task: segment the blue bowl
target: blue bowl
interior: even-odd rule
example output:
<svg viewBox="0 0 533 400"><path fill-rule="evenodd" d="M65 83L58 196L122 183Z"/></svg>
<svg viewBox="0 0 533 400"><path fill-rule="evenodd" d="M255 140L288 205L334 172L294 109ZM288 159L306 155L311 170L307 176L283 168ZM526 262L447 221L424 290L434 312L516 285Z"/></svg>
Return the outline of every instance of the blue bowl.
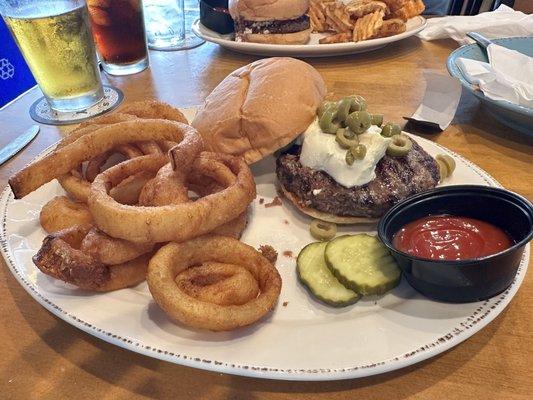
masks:
<svg viewBox="0 0 533 400"><path fill-rule="evenodd" d="M515 130L528 135L533 135L533 109L511 103L507 101L489 99L479 90L475 90L462 74L456 63L457 58L463 58L481 61L488 62L486 54L477 44L473 44L463 46L451 53L447 61L447 67L450 74L459 79L462 86L476 96L486 108L491 112L495 119ZM511 38L491 39L497 44L510 49L518 51L529 56L533 57L533 37L519 37L517 38Z"/></svg>

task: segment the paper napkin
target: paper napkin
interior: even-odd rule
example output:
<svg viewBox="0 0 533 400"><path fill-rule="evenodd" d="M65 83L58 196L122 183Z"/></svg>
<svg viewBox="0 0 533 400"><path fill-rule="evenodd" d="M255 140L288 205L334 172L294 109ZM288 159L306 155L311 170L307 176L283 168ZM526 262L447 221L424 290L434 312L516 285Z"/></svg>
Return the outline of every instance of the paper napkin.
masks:
<svg viewBox="0 0 533 400"><path fill-rule="evenodd" d="M425 94L421 104L412 116L404 119L417 123L421 123L426 126L445 130L454 118L461 96L461 86L458 80L449 76L430 71L424 71L424 76L427 84Z"/></svg>
<svg viewBox="0 0 533 400"><path fill-rule="evenodd" d="M487 49L489 63L473 60L461 58L457 59L457 65L467 81L478 86L483 92L486 97L496 100L506 100L512 103L526 107L533 108L533 58L516 51L508 49L499 45L491 44Z"/></svg>
<svg viewBox="0 0 533 400"><path fill-rule="evenodd" d="M438 39L452 38L461 44L466 44L473 43L472 39L466 37L466 33L473 31L479 33L488 38L514 37L529 36L533 36L533 14L528 15L501 4L495 11L482 13L474 16L450 16L439 18L430 18L427 22L427 27L417 35L422 39L428 41Z"/></svg>

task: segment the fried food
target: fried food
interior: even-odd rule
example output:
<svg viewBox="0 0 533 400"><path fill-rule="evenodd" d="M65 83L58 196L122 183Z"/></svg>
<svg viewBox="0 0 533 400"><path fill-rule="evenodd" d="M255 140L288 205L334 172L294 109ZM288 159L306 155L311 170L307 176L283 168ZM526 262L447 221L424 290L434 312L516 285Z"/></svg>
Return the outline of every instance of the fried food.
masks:
<svg viewBox="0 0 533 400"><path fill-rule="evenodd" d="M34 263L43 273L71 284L83 289L95 291L110 291L133 286L144 281L149 260L152 254L148 253L125 263L109 266L99 262L80 250L81 243L92 227L87 225L78 225L49 235L44 239L42 247L33 258Z"/></svg>
<svg viewBox="0 0 533 400"><path fill-rule="evenodd" d="M419 15L425 10L425 6L422 0L410 0L401 7L391 12L391 18L397 18L401 19L405 21L415 16Z"/></svg>
<svg viewBox="0 0 533 400"><path fill-rule="evenodd" d="M128 177L110 190L110 196L119 203L129 205L138 204L141 191L147 183L149 181L156 175L149 171L142 171ZM87 196L88 197L90 191L90 187L89 185Z"/></svg>
<svg viewBox="0 0 533 400"><path fill-rule="evenodd" d="M406 31L406 20L422 13L426 9L422 0L353 0L348 2L339 0L312 0L310 4L309 15L313 32L330 33L318 41L322 44L328 44L348 42L352 41L356 42L376 38L392 36ZM386 23L383 21L390 20L395 22ZM345 33L351 32L350 37Z"/></svg>
<svg viewBox="0 0 533 400"><path fill-rule="evenodd" d="M341 33L333 34L320 39L319 38L319 43L322 44L326 44L341 43L350 42L352 39L352 33L350 32L343 32Z"/></svg>
<svg viewBox="0 0 533 400"><path fill-rule="evenodd" d="M366 15L358 19L357 20L354 26L352 39L355 42L366 40L375 36L381 27L383 23L384 12L380 10Z"/></svg>
<svg viewBox="0 0 533 400"><path fill-rule="evenodd" d="M164 119L178 122L188 124L188 121L181 111L174 107L173 107L166 103L154 100L147 100L133 103L125 106L121 109L121 113L132 115L144 119Z"/></svg>
<svg viewBox="0 0 533 400"><path fill-rule="evenodd" d="M169 162L159 169L156 176L147 182L143 188L138 199L140 206L161 206L184 203L189 201L188 190L186 184L186 175L179 169L174 170Z"/></svg>
<svg viewBox="0 0 533 400"><path fill-rule="evenodd" d="M378 11L383 11L385 15L389 13L389 9L386 3L381 1L367 0L355 0L346 5L346 12L353 18L360 18L368 14Z"/></svg>
<svg viewBox="0 0 533 400"><path fill-rule="evenodd" d="M325 7L325 13L326 21L330 27L331 27L337 32L350 32L353 28L353 24L350 15L343 4L333 3Z"/></svg>
<svg viewBox="0 0 533 400"><path fill-rule="evenodd" d="M382 26L378 31L375 37L378 38L391 36L402 33L406 31L406 25L404 21L400 19L395 18L395 19L384 20Z"/></svg>
<svg viewBox="0 0 533 400"><path fill-rule="evenodd" d="M180 243L170 243L161 248L150 261L147 277L148 286L156 302L171 319L192 327L220 331L231 330L254 323L271 311L277 302L281 289L281 278L275 267L257 251L251 247L234 239L212 235L208 235ZM184 271L191 267L211 262L234 265L245 268L256 280L260 292L258 296L243 304L222 305L204 301L190 295L176 283L176 278ZM209 281L213 276L204 279Z"/></svg>
<svg viewBox="0 0 533 400"><path fill-rule="evenodd" d="M212 303L224 306L235 305L242 305L256 298L260 292L258 283L252 274L245 268L238 265L220 263L216 262L209 262L198 266L186 269L179 273L175 280L177 287L188 295L202 302Z"/></svg>
<svg viewBox="0 0 533 400"><path fill-rule="evenodd" d="M87 232L80 245L80 250L94 259L99 262L108 265L115 265L124 263L132 260L154 249L154 243L135 243L120 239L112 238L94 227Z"/></svg>
<svg viewBox="0 0 533 400"><path fill-rule="evenodd" d="M39 218L40 224L47 233L52 233L77 225L93 225L93 219L86 204L73 201L64 196L56 196L42 207Z"/></svg>
<svg viewBox="0 0 533 400"><path fill-rule="evenodd" d="M227 155L204 152L194 161L194 167L203 174L209 175L226 166L236 177L236 182L223 190L201 198L196 201L173 205L149 207L141 207L122 205L116 202L109 194L108 190L126 177L148 169L143 157L129 160L109 169L98 175L92 185L89 200L89 207L98 227L110 236L136 242L153 242L180 241L211 232L216 228L240 216L256 196L255 185L251 171L243 159ZM185 141L179 144L184 145Z"/></svg>
<svg viewBox="0 0 533 400"><path fill-rule="evenodd" d="M274 266L276 262L278 257L278 253L277 252L272 246L268 245L261 245L259 248L259 252L268 260L269 260Z"/></svg>
<svg viewBox="0 0 533 400"><path fill-rule="evenodd" d="M201 139L194 128L177 122L162 120L137 120L122 122L104 127L83 136L72 143L57 149L50 154L21 170L9 179L9 183L16 198L21 198L53 179L61 176L78 167L80 163L112 149L119 145L137 141L141 139L168 140L179 142L183 141L198 149L202 147Z"/></svg>

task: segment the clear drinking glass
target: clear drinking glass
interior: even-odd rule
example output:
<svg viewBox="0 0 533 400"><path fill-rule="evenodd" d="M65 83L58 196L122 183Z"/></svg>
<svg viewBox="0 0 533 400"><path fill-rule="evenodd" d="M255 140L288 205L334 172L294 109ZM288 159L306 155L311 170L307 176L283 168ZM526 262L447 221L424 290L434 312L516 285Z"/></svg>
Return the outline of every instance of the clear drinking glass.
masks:
<svg viewBox="0 0 533 400"><path fill-rule="evenodd" d="M51 108L58 111L73 111L86 109L100 101L104 95L88 18L88 14L85 0L0 0L0 13L4 19Z"/></svg>
<svg viewBox="0 0 533 400"><path fill-rule="evenodd" d="M205 42L187 30L194 21L188 21L188 17L196 11L196 17L198 13L198 2L195 0L144 0L145 18L146 24L148 45L150 49L159 50L183 50L198 46Z"/></svg>
<svg viewBox="0 0 533 400"><path fill-rule="evenodd" d="M106 72L113 75L125 75L137 73L147 68L149 64L144 23L142 0L87 0L93 34L102 65Z"/></svg>

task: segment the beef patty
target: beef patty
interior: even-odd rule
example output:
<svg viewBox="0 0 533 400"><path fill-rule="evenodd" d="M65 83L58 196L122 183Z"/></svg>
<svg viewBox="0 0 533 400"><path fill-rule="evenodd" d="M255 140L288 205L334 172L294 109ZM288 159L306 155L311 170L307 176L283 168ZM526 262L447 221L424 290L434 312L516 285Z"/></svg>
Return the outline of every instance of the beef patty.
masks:
<svg viewBox="0 0 533 400"><path fill-rule="evenodd" d="M235 21L235 30L237 34L241 33L264 34L285 34L299 32L310 28L310 20L307 15L303 15L300 17L295 19L283 20L253 21L246 20L241 18Z"/></svg>
<svg viewBox="0 0 533 400"><path fill-rule="evenodd" d="M303 205L324 212L340 216L380 217L395 204L408 197L435 187L439 180L439 171L435 160L412 139L413 147L405 157L396 157L384 156L378 163L376 167L376 178L366 185L349 188L344 187L338 183L327 173L302 166L299 160L299 148L292 152L278 156L276 172L278 179L285 189L301 200Z"/></svg>

